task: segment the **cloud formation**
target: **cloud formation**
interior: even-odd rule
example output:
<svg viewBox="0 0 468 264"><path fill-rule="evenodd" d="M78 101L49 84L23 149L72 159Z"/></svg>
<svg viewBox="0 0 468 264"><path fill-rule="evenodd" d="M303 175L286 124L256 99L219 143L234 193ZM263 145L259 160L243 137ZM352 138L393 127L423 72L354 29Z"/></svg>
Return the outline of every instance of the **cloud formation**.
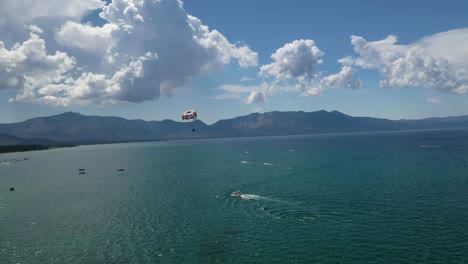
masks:
<svg viewBox="0 0 468 264"><path fill-rule="evenodd" d="M343 66L339 72L326 76L321 72L317 70L318 66L323 63L325 55L313 40L297 40L286 44L271 55L273 63L261 66L259 75L265 78L273 78L266 81L272 89L266 95L272 95L283 86L292 84L305 96L314 96L318 95L328 88L342 88L357 89L363 86L363 82L355 77L358 69L369 70L376 70L383 78L380 82L381 87L402 88L418 87L423 88L431 88L444 93L459 94L464 94L468 93L468 37L468 27L427 36L413 43L405 45L397 44L397 37L390 34L387 38L377 41L368 41L360 36L351 36L351 42L357 55L356 57L345 57L337 61ZM433 99L432 104L437 102Z"/></svg>
<svg viewBox="0 0 468 264"><path fill-rule="evenodd" d="M259 75L265 77L271 77L275 80L270 85L278 90L282 89L278 87L284 86L285 83L294 85L296 89L306 96L314 96L320 94L325 88L350 88L355 89L361 87L362 81L354 79L355 69L350 66L346 60L339 61L343 66L341 72L323 77L320 71L315 70L317 66L323 63L324 52L316 45L314 41L309 39L305 40L301 39L286 44L271 55L273 63L261 66Z"/></svg>
<svg viewBox="0 0 468 264"><path fill-rule="evenodd" d="M315 69L316 65L321 64L324 53L318 48L313 40L305 40L301 39L286 44L271 55L273 63L261 66L259 76L272 77L276 83L291 81L295 83L300 90L304 90L311 86L311 84L316 77Z"/></svg>
<svg viewBox="0 0 468 264"><path fill-rule="evenodd" d="M468 92L468 49L465 47L468 42L468 29L459 29L428 36L414 43L407 45L401 45L397 44L397 37L392 35L382 40L370 42L359 36L351 36L351 43L359 56L353 60L352 64L363 69L370 69L379 71L383 78L380 82L381 87L407 88L412 87L421 87L432 88L444 93L461 94Z"/></svg>
<svg viewBox="0 0 468 264"><path fill-rule="evenodd" d="M266 94L262 91L252 91L244 100L244 102L248 104L264 102L267 101Z"/></svg>
<svg viewBox="0 0 468 264"><path fill-rule="evenodd" d="M344 65L341 70L341 71L335 74L330 75L320 80L321 87L341 88L341 87L345 88L356 89L361 87L362 85L362 81L354 78L354 74L356 73L356 70L350 66Z"/></svg>
<svg viewBox="0 0 468 264"><path fill-rule="evenodd" d="M31 33L29 39L20 44L16 44L10 49L5 48L4 43L0 41L0 87L15 90L21 93L17 98L19 99L27 97L34 93L36 88L45 86L49 84L63 81L65 78L64 74L74 68L75 64L75 59L62 52L58 51L51 55L47 54L44 40L37 34Z"/></svg>
<svg viewBox="0 0 468 264"><path fill-rule="evenodd" d="M8 39L0 39L0 89L13 89L19 93L10 101L24 101L56 106L67 106L73 104L103 104L125 102L139 102L172 95L174 88L181 86L190 78L199 74L212 72L235 60L240 67L249 67L258 65L258 54L245 45L230 43L220 32L210 29L197 18L190 15L184 10L182 2L177 0L146 1L134 0L114 0L107 4L98 0L75 0L65 1L49 0L23 10L34 10L23 14L17 20L6 13L26 6L31 1L21 0L0 3L0 8L5 14L0 19L0 36L14 28L15 34L8 34ZM81 22L83 17L91 12L103 8L100 16L105 22L101 27ZM25 39L25 32L29 32L29 38ZM22 44L8 45L17 42Z"/></svg>
<svg viewBox="0 0 468 264"><path fill-rule="evenodd" d="M305 40L301 39L288 43L270 56L275 61L272 63L267 65L263 65L260 70L260 74L266 76L272 76L278 79L285 79L300 78L308 81L314 77L314 69L315 65L322 63L322 58L324 54L315 44L314 40Z"/></svg>

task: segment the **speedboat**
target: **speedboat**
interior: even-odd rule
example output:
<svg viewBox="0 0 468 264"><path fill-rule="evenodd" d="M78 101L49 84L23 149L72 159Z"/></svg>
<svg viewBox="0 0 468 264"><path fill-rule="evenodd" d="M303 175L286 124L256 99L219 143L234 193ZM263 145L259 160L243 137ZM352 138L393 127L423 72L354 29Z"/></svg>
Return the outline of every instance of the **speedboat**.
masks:
<svg viewBox="0 0 468 264"><path fill-rule="evenodd" d="M231 196L240 197L241 197L241 194L238 190L237 192L233 192L232 191Z"/></svg>

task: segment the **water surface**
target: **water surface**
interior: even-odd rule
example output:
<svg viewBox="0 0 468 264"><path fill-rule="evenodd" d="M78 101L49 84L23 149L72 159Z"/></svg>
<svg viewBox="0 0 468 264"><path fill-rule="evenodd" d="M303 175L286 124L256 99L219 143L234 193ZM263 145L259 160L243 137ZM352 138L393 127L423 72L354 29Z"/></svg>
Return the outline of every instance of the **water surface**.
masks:
<svg viewBox="0 0 468 264"><path fill-rule="evenodd" d="M468 263L468 130L447 130L441 131L349 134L200 140L84 146L35 152L0 154L0 263ZM241 191L241 197L230 196L233 191ZM85 169L86 174L79 174L79 168ZM8 191L14 185L15 192Z"/></svg>

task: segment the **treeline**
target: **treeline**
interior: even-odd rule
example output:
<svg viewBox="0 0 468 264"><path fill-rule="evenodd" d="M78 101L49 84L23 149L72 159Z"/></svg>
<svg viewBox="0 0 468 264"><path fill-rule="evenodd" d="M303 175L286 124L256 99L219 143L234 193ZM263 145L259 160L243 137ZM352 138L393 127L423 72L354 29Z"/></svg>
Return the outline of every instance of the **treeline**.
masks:
<svg viewBox="0 0 468 264"><path fill-rule="evenodd" d="M45 150L49 149L49 147L44 145L34 144L22 144L20 145L5 145L1 146L0 144L0 153L17 152L31 151L38 150Z"/></svg>

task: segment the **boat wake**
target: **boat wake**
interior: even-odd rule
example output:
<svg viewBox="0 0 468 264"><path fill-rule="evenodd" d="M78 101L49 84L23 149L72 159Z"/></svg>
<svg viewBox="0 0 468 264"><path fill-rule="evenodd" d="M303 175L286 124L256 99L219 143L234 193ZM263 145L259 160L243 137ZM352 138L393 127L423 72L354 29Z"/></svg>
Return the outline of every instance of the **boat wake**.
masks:
<svg viewBox="0 0 468 264"><path fill-rule="evenodd" d="M317 220L317 215L312 207L302 202L284 200L279 198L254 194L245 194L238 192L233 192L220 198L225 202L225 206L230 210L234 210L236 209L244 211L245 214L252 216L260 216L265 215L274 219L279 220L307 222Z"/></svg>
<svg viewBox="0 0 468 264"><path fill-rule="evenodd" d="M263 198L267 198L266 197L258 196L260 195L248 194L241 194L240 197L241 199L250 200L259 200Z"/></svg>

